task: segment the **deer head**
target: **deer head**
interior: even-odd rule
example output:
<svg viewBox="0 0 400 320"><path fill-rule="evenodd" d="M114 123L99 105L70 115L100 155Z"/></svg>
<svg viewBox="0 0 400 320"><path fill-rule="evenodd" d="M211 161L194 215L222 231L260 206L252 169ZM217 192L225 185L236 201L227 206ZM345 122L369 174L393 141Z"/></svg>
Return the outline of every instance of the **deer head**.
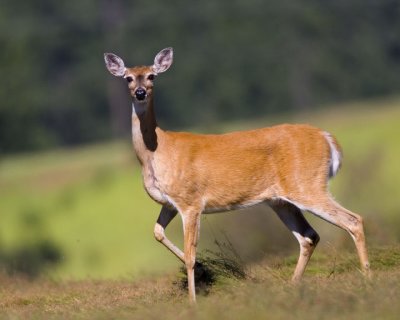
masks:
<svg viewBox="0 0 400 320"><path fill-rule="evenodd" d="M104 56L106 66L110 73L118 77L122 77L126 79L130 93L135 102L141 103L146 102L152 97L154 79L158 74L166 71L172 65L173 59L173 48L167 48L160 51L156 56L154 60L154 64L150 66L139 66L128 68L126 68L123 59L112 53L105 53Z"/></svg>

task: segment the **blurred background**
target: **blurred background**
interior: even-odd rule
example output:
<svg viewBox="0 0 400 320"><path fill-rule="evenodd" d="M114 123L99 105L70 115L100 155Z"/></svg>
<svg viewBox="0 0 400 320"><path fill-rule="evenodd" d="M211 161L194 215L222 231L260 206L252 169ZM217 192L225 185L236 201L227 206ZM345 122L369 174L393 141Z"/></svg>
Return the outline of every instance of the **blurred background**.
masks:
<svg viewBox="0 0 400 320"><path fill-rule="evenodd" d="M0 12L0 267L12 274L23 274L33 278L42 275L63 279L136 277L142 274L176 269L179 263L165 248L153 239L153 227L160 209L143 190L139 167L130 144L130 100L124 81L111 76L104 67L103 52L113 52L122 57L128 66L150 65L159 50L170 46L174 47L174 63L171 69L157 79L155 103L158 120L162 128L214 133L266 126L283 122L304 122L322 127L336 135L343 146L345 155L342 172L331 184L332 193L343 205L365 217L368 241L371 246L400 242L399 138L400 133L400 0L315 0L179 1L140 1L104 0L68 1L34 0L22 1L1 0ZM255 261L269 255L297 254L297 242L266 206L259 206L249 210L203 217L200 251L214 246L215 240L231 243L245 261ZM350 237L335 227L307 215L320 234L323 241L318 251L335 254L344 248L354 250ZM178 216L167 231L172 240L182 247L181 223Z"/></svg>

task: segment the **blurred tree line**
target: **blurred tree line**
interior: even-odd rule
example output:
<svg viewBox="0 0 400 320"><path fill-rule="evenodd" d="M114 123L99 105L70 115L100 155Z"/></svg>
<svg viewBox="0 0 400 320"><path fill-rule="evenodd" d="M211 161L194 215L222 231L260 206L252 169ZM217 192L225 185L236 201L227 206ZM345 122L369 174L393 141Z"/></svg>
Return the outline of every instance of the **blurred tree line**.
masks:
<svg viewBox="0 0 400 320"><path fill-rule="evenodd" d="M399 93L400 84L400 0L264 0L174 1L154 0L150 1L94 0L77 1L29 0L21 1L1 0L0 12L0 153L7 153L84 143L128 135L130 123L130 103L124 81L113 78L104 67L103 52L113 52L123 57L127 65L151 64L156 53L164 47L173 46L175 51L175 63L170 71L157 79L156 108L162 126L170 128L204 125L222 120L239 119L308 108L348 99L365 98Z"/></svg>

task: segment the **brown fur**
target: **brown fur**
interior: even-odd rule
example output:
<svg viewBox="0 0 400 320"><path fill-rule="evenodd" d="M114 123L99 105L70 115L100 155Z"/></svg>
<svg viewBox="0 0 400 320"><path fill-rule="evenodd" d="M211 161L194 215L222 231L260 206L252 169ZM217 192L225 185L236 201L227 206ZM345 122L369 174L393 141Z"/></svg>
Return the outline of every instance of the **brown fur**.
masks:
<svg viewBox="0 0 400 320"><path fill-rule="evenodd" d="M198 135L187 133L158 132L158 147L154 155L154 167L156 176L162 177L160 188L181 206L189 205L196 205L206 211L216 208L229 208L246 202L270 200L281 197L299 199L305 193L325 193L330 155L329 147L322 133L319 129L304 125L282 125L274 127L249 131L231 133L220 135Z"/></svg>

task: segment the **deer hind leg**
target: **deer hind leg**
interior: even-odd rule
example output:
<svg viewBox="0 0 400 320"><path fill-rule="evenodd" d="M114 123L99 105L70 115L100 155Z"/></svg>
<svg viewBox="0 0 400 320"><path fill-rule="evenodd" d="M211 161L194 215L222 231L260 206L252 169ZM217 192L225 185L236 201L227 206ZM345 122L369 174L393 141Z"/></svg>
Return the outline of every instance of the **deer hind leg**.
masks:
<svg viewBox="0 0 400 320"><path fill-rule="evenodd" d="M185 262L184 253L169 240L165 235L165 229L172 220L177 214L177 210L173 209L163 206L160 213L154 228L154 235L156 240L160 242L179 258L183 262Z"/></svg>
<svg viewBox="0 0 400 320"><path fill-rule="evenodd" d="M298 260L292 279L293 282L298 282L302 276L313 252L320 239L316 231L308 223L300 209L290 203L283 201L277 201L269 204L273 210L277 213L278 216L287 227L294 235L298 241L300 246L300 252Z"/></svg>
<svg viewBox="0 0 400 320"><path fill-rule="evenodd" d="M335 201L328 195L314 198L319 200L317 202L305 203L305 209L325 220L347 231L351 236L354 241L360 261L362 270L366 276L370 276L370 264L369 264L367 251L362 217L344 208Z"/></svg>

